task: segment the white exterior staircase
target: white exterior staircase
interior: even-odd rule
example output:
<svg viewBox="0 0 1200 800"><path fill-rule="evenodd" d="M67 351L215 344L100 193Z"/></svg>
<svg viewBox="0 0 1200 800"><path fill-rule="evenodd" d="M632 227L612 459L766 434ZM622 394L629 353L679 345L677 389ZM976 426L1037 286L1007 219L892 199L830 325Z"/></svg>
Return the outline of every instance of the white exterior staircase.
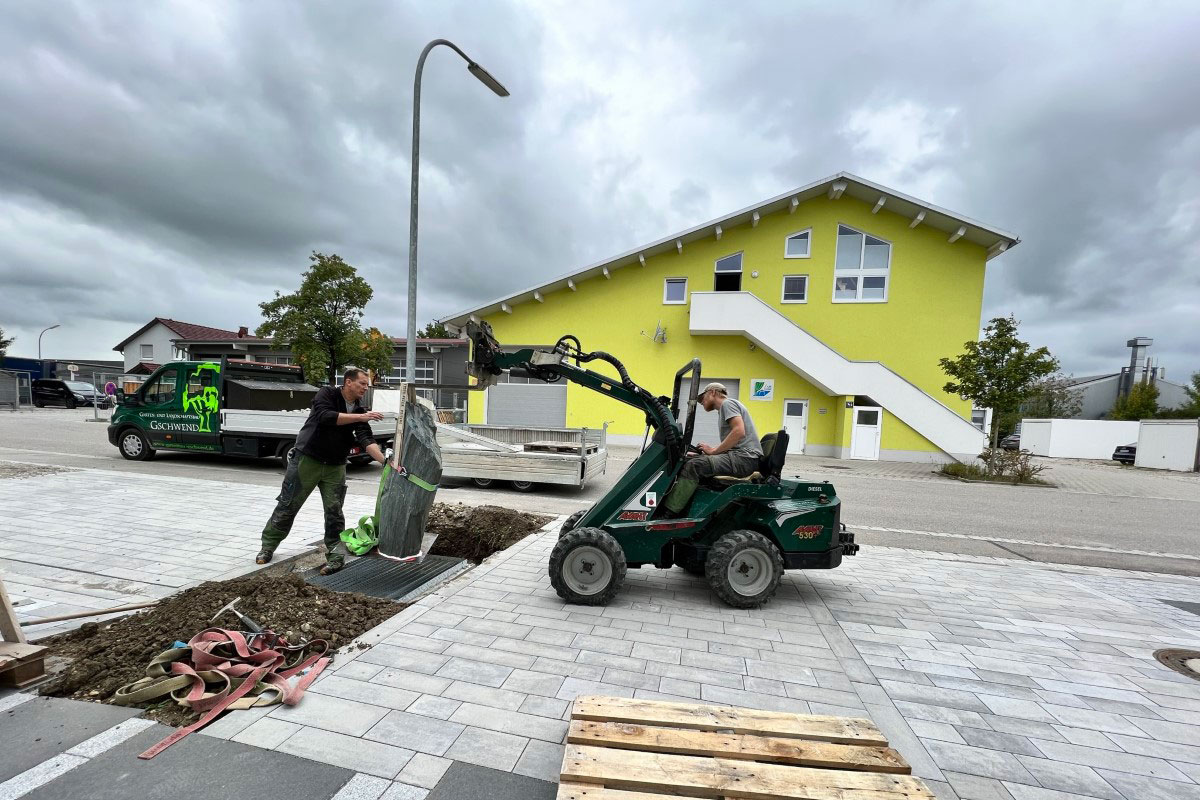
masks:
<svg viewBox="0 0 1200 800"><path fill-rule="evenodd" d="M903 421L951 457L959 461L973 461L986 445L986 435L967 420L927 393L877 361L855 361L847 359L754 295L747 292L690 292L690 332L694 335L744 336L830 396L867 395L892 414Z"/></svg>

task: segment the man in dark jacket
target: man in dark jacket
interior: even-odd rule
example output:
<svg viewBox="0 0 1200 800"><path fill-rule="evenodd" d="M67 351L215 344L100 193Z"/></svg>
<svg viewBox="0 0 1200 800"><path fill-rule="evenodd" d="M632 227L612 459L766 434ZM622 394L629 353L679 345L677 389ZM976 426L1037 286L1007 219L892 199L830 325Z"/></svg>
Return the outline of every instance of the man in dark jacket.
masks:
<svg viewBox="0 0 1200 800"><path fill-rule="evenodd" d="M364 370L350 368L345 371L342 387L324 387L318 391L289 459L277 505L262 533L262 548L256 558L256 564L267 564L271 559L274 551L290 531L296 516L313 489L319 489L324 510L326 562L320 573L329 574L342 568L344 560L340 545L340 535L345 526L342 507L346 492L346 463L349 452L356 444L382 465L385 459L383 452L371 437L369 422L382 419L383 414L366 410L359 403L369 387L369 376Z"/></svg>

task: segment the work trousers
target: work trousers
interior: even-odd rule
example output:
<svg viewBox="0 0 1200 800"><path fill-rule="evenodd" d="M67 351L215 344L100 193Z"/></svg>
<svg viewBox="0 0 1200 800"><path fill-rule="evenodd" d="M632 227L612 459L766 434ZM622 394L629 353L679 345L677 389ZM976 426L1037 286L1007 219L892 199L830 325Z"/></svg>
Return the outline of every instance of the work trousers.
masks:
<svg viewBox="0 0 1200 800"><path fill-rule="evenodd" d="M737 477L746 477L758 470L760 463L759 456L730 451L716 455L706 455L694 456L687 459L676 482L664 500L664 504L671 513L678 515L686 508L699 484L700 478L718 475Z"/></svg>
<svg viewBox="0 0 1200 800"><path fill-rule="evenodd" d="M289 534L297 514L314 489L319 489L323 505L325 529L324 541L329 556L333 556L340 542L340 535L345 527L343 504L347 490L345 465L327 465L294 450L288 463L280 494L277 499L277 504L262 533L262 545L264 549L273 551ZM339 553L337 559L343 558Z"/></svg>

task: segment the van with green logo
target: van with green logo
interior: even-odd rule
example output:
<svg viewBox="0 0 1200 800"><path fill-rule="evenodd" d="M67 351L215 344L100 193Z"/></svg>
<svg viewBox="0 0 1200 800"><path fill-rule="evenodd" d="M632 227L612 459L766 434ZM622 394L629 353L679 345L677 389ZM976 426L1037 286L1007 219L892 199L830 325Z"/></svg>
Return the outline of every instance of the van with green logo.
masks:
<svg viewBox="0 0 1200 800"><path fill-rule="evenodd" d="M202 452L258 458L287 456L303 424L318 388L306 381L300 366L260 363L225 358L219 361L173 361L158 368L135 393L117 393L117 405L108 428L109 441L129 460L148 460L159 450ZM370 423L374 436L382 448L392 445L395 429L395 415L386 415L384 420Z"/></svg>

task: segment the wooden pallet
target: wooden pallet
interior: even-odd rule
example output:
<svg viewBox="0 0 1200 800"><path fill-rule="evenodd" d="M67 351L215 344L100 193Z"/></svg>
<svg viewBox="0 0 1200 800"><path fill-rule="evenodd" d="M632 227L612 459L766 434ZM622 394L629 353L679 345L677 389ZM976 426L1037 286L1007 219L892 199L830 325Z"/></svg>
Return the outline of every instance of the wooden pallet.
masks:
<svg viewBox="0 0 1200 800"><path fill-rule="evenodd" d="M22 632L14 610L8 598L2 579L0 579L0 687L14 687L19 688L30 685L44 675L44 656L47 650L44 646L28 644Z"/></svg>
<svg viewBox="0 0 1200 800"><path fill-rule="evenodd" d="M581 443L575 442L553 441L544 440L526 443L524 447L526 451L552 452L567 453L579 453L583 446Z"/></svg>
<svg viewBox="0 0 1200 800"><path fill-rule="evenodd" d="M750 798L757 800L935 800L932 791L918 778L911 776L908 764L870 720L762 711L741 708L582 695L574 701L557 800L661 800L665 797Z"/></svg>

